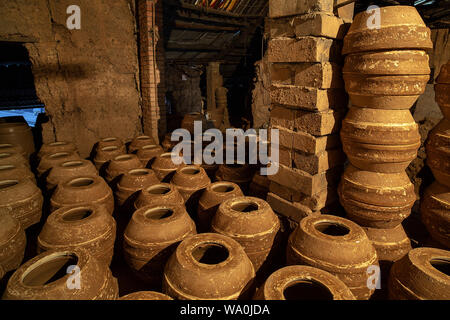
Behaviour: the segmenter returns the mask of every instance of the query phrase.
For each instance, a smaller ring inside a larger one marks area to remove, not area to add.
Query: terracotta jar
[[[188,130],[191,134],[194,134],[194,122],[201,122],[203,130],[205,130],[206,126],[206,120],[203,114],[195,112],[194,113],[190,113],[185,115],[181,123],[181,128]]]
[[[159,183],[146,188],[140,191],[134,203],[135,210],[149,205],[164,205],[175,204],[179,206],[184,206],[184,200],[183,198],[175,186],[167,183]]]
[[[126,154],[120,155],[115,157],[111,160],[106,168],[105,177],[106,181],[111,184],[115,179],[120,178],[121,175],[129,171],[129,170],[142,168],[143,166],[141,162],[137,156],[133,154]]]
[[[124,205],[127,200],[133,195],[137,196],[138,191],[140,191],[146,188],[159,183],[159,181],[154,172],[151,169],[141,168],[139,169],[133,169],[122,175],[120,179],[117,184],[115,194],[115,198],[119,206]]]
[[[412,206],[416,200],[416,195],[414,190],[414,186],[411,182],[406,172],[396,173],[380,173],[360,170],[351,165],[348,165],[342,177],[338,190],[341,203],[345,209],[348,218],[362,226],[376,228],[393,228],[399,225],[406,218],[410,215]]]
[[[362,11],[355,16],[351,25],[344,39],[344,44],[342,53],[346,54],[358,52],[377,51],[396,49],[432,49],[431,32],[426,26],[416,8],[412,6],[389,6],[380,8],[380,26],[375,29],[368,21],[373,21],[373,13],[369,10],[368,12]]]
[[[10,214],[3,211],[0,215],[0,267],[4,273],[17,269],[20,265],[24,257],[24,253],[27,239],[24,231],[19,221]]]
[[[432,238],[445,247],[450,249],[450,190],[448,187],[441,185],[437,182],[435,182],[428,188],[427,188],[421,202],[421,218],[423,223],[426,227]]]
[[[450,120],[443,119],[429,134],[426,144],[427,164],[430,168],[436,180],[440,183],[450,188]]]
[[[123,150],[124,154],[126,150],[124,142],[119,138],[117,137],[107,137],[99,140],[96,145],[96,150],[99,150],[105,147],[114,146],[116,146]]]
[[[144,167],[151,166],[152,161],[158,156],[164,153],[164,151],[161,146],[152,144],[154,145],[145,145],[139,148],[136,153],[139,159]]]
[[[403,226],[400,224],[395,227],[389,229],[369,228],[363,227],[366,234],[371,241],[376,250],[379,262],[384,261],[394,262],[400,259],[408,253],[412,249],[410,240],[406,234]]]
[[[29,161],[19,153],[10,153],[4,152],[6,153],[0,153],[0,165],[4,165],[11,164],[23,166],[30,167]]]
[[[155,173],[160,181],[166,182],[170,181],[173,175],[178,168],[184,166],[182,159],[179,159],[181,164],[175,164],[172,160],[172,153],[163,153],[155,158],[152,164],[151,168]]]
[[[204,169],[199,166],[193,165],[189,165],[177,169],[177,170],[171,181],[171,184],[175,185],[175,186],[183,197],[184,200],[187,201],[192,197],[199,198],[200,196],[199,192],[205,189],[211,182],[209,178]]]
[[[119,300],[173,300],[172,298],[164,294],[158,292],[150,291],[139,291],[141,292],[136,292],[120,297]]]
[[[68,161],[60,163],[52,168],[49,173],[46,179],[47,183],[47,190],[53,190],[57,185],[65,182],[72,179],[80,176],[93,175],[99,175],[94,165],[88,160],[80,159],[78,160]]]
[[[173,298],[181,300],[225,300],[248,299],[252,293],[253,282],[255,275],[253,266],[242,247],[234,240],[226,236],[215,233],[205,233],[189,237],[182,241],[170,258],[165,267],[164,272],[163,291]]]
[[[108,213],[112,215],[114,210],[114,200],[112,191],[103,179],[98,176],[90,175],[92,176],[86,176],[74,178],[57,186],[50,200],[51,211],[54,211],[60,208],[73,205],[95,205],[102,206],[106,209]]]
[[[175,205],[153,205],[140,208],[133,215],[125,231],[123,247],[125,260],[132,269],[136,271],[139,276],[149,283],[156,286],[160,286],[162,281],[162,276],[165,263],[175,249],[179,242],[188,237],[196,234],[196,228],[194,222],[183,207]]]
[[[38,253],[50,250],[70,250],[78,248],[83,248],[100,261],[108,265],[110,264],[113,256],[114,247],[114,243],[116,235],[116,223],[112,216],[108,213],[104,207],[91,205],[84,206],[70,206],[61,208],[51,213],[43,227],[38,237],[37,243],[38,247]]]
[[[247,164],[239,164],[221,164],[218,169],[216,173],[216,181],[227,181],[232,182],[238,184],[245,194],[248,189],[254,173],[251,167]]]
[[[117,156],[123,155],[126,154],[125,149],[117,146],[112,145],[114,146],[109,146],[98,149],[95,156],[93,160],[93,162],[98,171],[106,169],[107,163],[111,160]]]
[[[0,123],[0,144],[9,144],[20,145],[27,154],[27,158],[33,153],[35,152],[35,148],[33,135],[31,129],[25,121],[24,122],[4,123]]]
[[[3,165],[0,165],[0,180],[13,180],[17,179],[19,180],[24,179],[28,179],[32,181],[32,182],[36,184],[36,180],[34,175],[33,173],[27,166],[11,164],[7,164]]]
[[[418,125],[414,120],[409,110],[387,110],[351,107],[342,123],[342,128],[340,133],[344,151],[353,165],[362,170],[387,173],[403,172],[417,155],[417,151],[421,143],[418,129]]]
[[[346,56],[343,70],[343,74],[346,90],[349,94],[353,106],[381,109],[409,109],[425,91],[426,85],[429,79],[430,70],[429,65],[429,59],[427,53],[421,50],[392,50],[390,51],[384,51],[357,53]]]
[[[422,247],[411,250],[407,255],[393,265],[390,272],[388,283],[389,299],[396,300],[450,300],[450,251],[433,248]]]
[[[99,261],[87,251],[83,249],[72,249],[74,250],[48,251],[42,253],[28,261],[19,268],[15,272],[9,280],[5,291],[3,295],[3,300],[114,300],[118,298],[118,284],[107,265]]]
[[[0,154],[5,153],[10,153],[14,154],[16,153],[21,155],[26,159],[28,159],[28,155],[24,150],[22,147],[22,146],[9,143],[3,143],[1,144],[0,145]]]
[[[287,266],[276,271],[269,276],[262,287],[258,291],[255,300],[312,300],[316,301],[321,300],[355,300],[354,296],[348,287],[340,280],[335,276],[327,272],[320,269],[307,266],[295,265],[297,266]]]
[[[441,67],[439,75],[436,80],[435,89],[435,98],[444,116],[448,120],[450,120],[450,61]]]
[[[269,255],[276,251],[280,225],[279,219],[275,214],[267,202],[258,198],[242,196],[225,200],[220,205],[211,223],[211,231],[219,233],[228,236],[239,242],[252,262],[257,273],[262,266],[271,263]]]
[[[60,152],[49,154],[44,155],[41,159],[37,168],[38,177],[44,177],[48,174],[51,169],[59,164],[70,161],[80,160],[80,155],[79,157],[78,153],[72,152],[67,152],[63,151],[65,152]]]
[[[210,231],[211,226],[211,222],[220,204],[226,200],[244,196],[240,188],[237,184],[229,182],[216,182],[209,185],[205,190],[201,196],[198,202],[198,207],[197,214],[199,229],[200,232],[206,232]]]
[[[144,135],[142,135],[137,137],[132,140],[128,147],[128,152],[131,153],[135,153],[137,150],[146,145],[154,145],[157,143],[156,142],[152,137]]]
[[[378,258],[374,247],[362,228],[355,223],[349,220],[340,217],[328,215],[319,215],[317,216],[309,216],[301,220],[298,227],[294,231],[289,238],[287,250],[287,261],[289,265],[304,264],[324,270],[331,273],[336,276],[346,284],[357,299],[368,300],[374,291],[368,287],[368,268],[372,266],[378,266]]]
[[[40,189],[29,179],[25,179],[18,180],[16,179],[10,180],[6,180],[0,181],[0,213],[7,213],[19,220],[24,230],[25,229],[39,222],[42,215],[43,197]]]
[[[74,143],[65,141],[59,141],[55,142],[49,143],[42,145],[37,155],[37,157],[39,161],[46,155],[58,153],[63,152],[73,153],[77,153],[77,149]]]

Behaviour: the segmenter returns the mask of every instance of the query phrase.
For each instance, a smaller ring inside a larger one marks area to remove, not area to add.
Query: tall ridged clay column
[[[431,237],[436,243],[429,243],[433,246],[436,246],[448,250],[450,249],[450,60],[441,69],[435,85],[435,98],[442,111],[444,118],[431,132],[426,143],[427,164],[431,169],[436,180],[430,187],[426,189],[425,194],[421,203],[421,218]]]
[[[355,16],[354,21],[344,39],[343,53],[346,57],[343,71],[345,86],[351,100],[352,105],[342,124],[341,137],[344,150],[350,162],[341,179],[338,192],[340,200],[347,213],[347,217],[363,227],[376,249],[381,268],[381,283],[383,288],[391,264],[401,258],[411,250],[411,244],[401,224],[403,220],[409,216],[416,197],[413,185],[405,171],[412,160],[416,158],[420,142],[419,130],[409,110],[423,92],[429,79],[429,59],[425,50],[432,49],[430,33],[416,9],[409,6],[391,6],[382,8],[377,12],[362,12]],[[379,14],[381,24],[375,27],[371,24],[374,14]]]

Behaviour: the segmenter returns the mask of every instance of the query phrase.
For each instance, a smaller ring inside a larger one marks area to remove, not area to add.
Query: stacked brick
[[[441,248],[450,249],[450,61],[442,67],[439,76],[436,81],[435,90],[436,101],[440,107],[445,118],[432,130],[426,143],[427,163],[431,169],[436,180],[425,192],[421,205],[421,212],[422,220],[431,236]]]
[[[285,1],[271,0],[269,4],[270,10],[266,24],[270,37],[267,54],[270,65],[271,84],[270,93],[271,102],[270,127],[279,130],[279,170],[277,174],[269,176],[270,182],[267,200],[276,212],[297,222],[307,216],[326,212],[338,204],[336,189],[346,158],[343,152],[339,136],[340,124],[345,115],[348,99],[344,89],[340,65],[342,61],[341,55],[342,41],[347,25],[344,20],[333,15],[333,0]]]
[[[341,137],[344,150],[351,164],[346,168],[338,190],[340,200],[347,213],[347,217],[362,226],[376,249],[379,260],[387,266],[403,257],[411,248],[410,241],[402,226],[402,221],[410,215],[412,207],[416,199],[414,188],[405,171],[412,160],[416,157],[420,142],[419,130],[409,110],[425,89],[430,73],[428,57],[425,50],[433,48],[429,30],[414,7],[402,6],[392,6],[379,9],[381,25],[374,28],[367,27],[371,14],[364,12],[357,14],[344,40],[343,52],[346,56],[343,72],[346,89],[349,94],[352,106],[342,124]]]

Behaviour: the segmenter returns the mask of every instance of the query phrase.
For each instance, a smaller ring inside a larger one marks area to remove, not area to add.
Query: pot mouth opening
[[[1,165],[0,167],[0,171],[3,170],[15,169],[16,167],[16,166],[11,164],[7,164],[5,165]]]
[[[221,244],[214,242],[205,242],[198,245],[193,249],[191,253],[194,259],[198,262],[202,264],[211,265],[216,265],[222,263],[228,259],[230,254],[227,248]]]
[[[79,167],[83,165],[83,162],[81,161],[67,161],[69,162],[64,162],[62,165],[62,167]]]
[[[117,141],[117,138],[113,137],[107,137],[109,138],[105,138],[100,141],[104,142],[110,142]]]
[[[75,187],[86,187],[91,185],[94,183],[94,179],[90,178],[78,178],[71,180],[69,183],[70,186]]]
[[[154,208],[147,210],[144,214],[145,218],[153,220],[162,220],[171,217],[174,213],[174,211],[172,209],[163,207],[156,207],[158,208]]]
[[[305,279],[300,279],[294,281],[290,283],[285,287],[283,291],[283,295],[286,300],[333,300],[333,295],[329,289],[321,283],[315,280]]]
[[[10,153],[0,153],[0,159],[9,157],[13,154]]]
[[[48,144],[51,146],[58,146],[67,145],[67,142],[61,141],[59,142],[55,142]]]
[[[433,268],[446,275],[446,276],[450,276],[450,259],[448,258],[434,258],[430,260],[430,263]]]
[[[116,146],[109,146],[101,148],[102,151],[113,151],[118,150],[118,147]]]
[[[141,148],[142,149],[144,150],[153,149],[157,147],[157,145],[153,144],[149,145],[146,145]]]
[[[4,181],[0,181],[0,189],[6,189],[6,188],[14,186],[18,184],[20,182],[17,180],[2,180]]]
[[[159,156],[162,158],[171,158],[173,153],[164,153]]]
[[[246,213],[259,210],[259,206],[257,202],[246,200],[244,201],[237,202],[231,205],[231,209],[239,212]]]
[[[135,139],[137,140],[151,140],[151,137],[147,136],[140,136]]]
[[[171,189],[169,186],[163,185],[155,185],[146,189],[147,192],[154,195],[163,195],[168,193],[172,190]]]
[[[134,169],[129,171],[129,174],[136,176],[141,176],[148,175],[149,173],[149,171],[145,169]]]
[[[0,144],[0,149],[4,149],[14,147],[12,144]]]
[[[195,167],[184,167],[186,168],[182,168],[181,171],[183,174],[190,175],[196,175],[200,173],[201,172],[199,168]]]
[[[69,155],[69,153],[65,152],[58,152],[60,153],[56,153],[49,155],[49,158],[54,159],[58,159],[63,158]]]
[[[215,192],[220,193],[228,193],[235,190],[235,188],[233,185],[226,183],[222,183],[212,186],[212,190]]]
[[[350,233],[350,229],[348,227],[341,223],[337,222],[319,222],[314,225],[315,229],[322,233],[323,234],[336,237],[340,236],[344,236]]]
[[[116,157],[113,159],[116,161],[124,161],[131,160],[133,157],[130,155],[120,155]]]
[[[40,259],[26,269],[22,276],[21,281],[25,286],[34,287],[42,287],[53,283],[63,278],[68,274],[72,273],[74,266],[77,266],[79,258],[74,253],[64,252],[58,252]]]
[[[66,212],[62,217],[63,221],[70,222],[83,220],[89,217],[93,214],[93,210],[88,208],[75,208]]]

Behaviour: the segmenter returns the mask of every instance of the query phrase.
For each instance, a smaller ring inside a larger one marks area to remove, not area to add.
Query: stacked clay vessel
[[[416,197],[413,186],[407,175],[405,170],[416,157],[420,144],[419,128],[409,110],[425,90],[430,75],[429,60],[426,50],[432,49],[430,33],[416,9],[411,6],[390,6],[380,8],[380,25],[373,27],[368,22],[372,13],[364,12],[357,14],[344,40],[343,52],[345,59],[343,74],[346,90],[349,94],[352,105],[342,124],[341,135],[344,150],[350,162],[341,180],[338,191],[341,203],[347,212],[347,217],[363,227],[376,250],[380,261],[387,267],[407,254],[411,247],[410,241],[406,235],[402,226],[402,221],[409,216]],[[382,270],[382,279],[387,277],[383,273],[389,270]]]
[[[430,132],[426,144],[427,164],[430,168],[436,180],[430,187],[426,189],[421,205],[421,214],[422,220],[433,240],[437,241],[443,248],[450,249],[450,61],[441,67],[441,70],[435,85],[435,98],[445,118]]]

